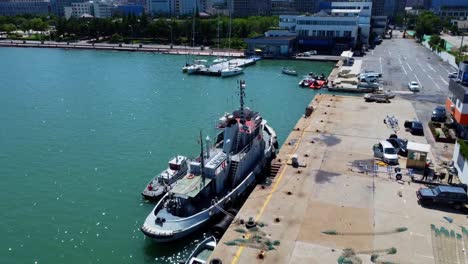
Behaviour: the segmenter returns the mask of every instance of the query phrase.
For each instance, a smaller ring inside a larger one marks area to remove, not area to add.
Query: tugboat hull
[[[250,187],[256,183],[256,175],[255,171],[262,171],[262,169],[253,171],[231,192],[209,208],[191,217],[182,219],[178,221],[168,221],[162,224],[161,228],[165,225],[179,225],[181,229],[172,231],[167,231],[163,229],[159,229],[145,225],[147,223],[156,221],[156,217],[153,213],[149,215],[141,229],[143,233],[155,241],[160,243],[174,241],[189,235],[202,227],[216,216],[222,213],[220,209],[227,210],[226,205],[239,198]],[[161,203],[165,200],[163,199],[159,203]],[[158,204],[156,208],[160,205]]]

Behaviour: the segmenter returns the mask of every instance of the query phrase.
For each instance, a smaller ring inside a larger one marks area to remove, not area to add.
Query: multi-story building
[[[126,15],[125,16],[132,14],[137,16],[141,16],[142,15],[144,11],[144,7],[140,5],[132,5],[128,4],[130,5],[118,5],[115,11],[116,12],[122,15]]]
[[[319,11],[320,0],[295,0],[295,8],[298,12],[303,13],[315,13]]]
[[[442,17],[459,19],[461,18],[465,19],[468,14],[468,0],[424,0],[424,8],[432,11]]]
[[[447,112],[451,114],[455,122],[458,134],[462,138],[468,138],[468,61],[463,61],[465,62],[460,62],[459,67],[458,78],[451,78],[449,84],[449,93],[445,104]]]
[[[100,1],[94,1],[93,4],[93,9],[94,17],[99,18],[108,18],[112,17],[112,13],[113,13],[116,7],[112,2]]]
[[[299,13],[296,9],[295,5],[297,1],[287,0],[271,0],[271,7],[270,14],[273,15],[286,15],[299,14]]]
[[[149,7],[150,13],[154,15],[158,15],[162,14],[165,15],[182,16],[191,15],[198,11],[200,12],[204,11],[207,5],[207,0],[149,0]]]
[[[71,7],[71,5],[72,3],[85,2],[90,0],[50,0],[51,4],[52,12],[59,16],[64,16],[65,14],[65,7]]]
[[[232,15],[237,17],[241,17],[257,15],[268,15],[270,14],[271,4],[271,0],[229,0],[228,3],[228,7],[229,5],[229,1],[233,1],[231,7],[232,5]]]
[[[93,2],[85,2],[79,3],[81,2],[75,3],[71,3],[71,6],[64,7],[65,15],[65,16],[68,20],[71,17],[75,17],[92,16],[93,14]]]
[[[322,11],[313,15],[302,15],[298,16],[288,15],[284,15],[280,16],[280,27],[288,29],[291,32],[296,32],[298,36],[297,38],[297,42],[299,50],[309,50],[311,49],[318,50],[322,53],[340,53],[341,50],[345,50],[355,46],[357,44],[359,25],[358,9],[352,12],[348,12],[346,16],[339,14],[341,12],[335,12],[329,13]]]
[[[103,18],[107,18],[112,17],[112,15],[116,9],[117,6],[110,2],[102,0],[100,1],[91,1],[85,2],[71,3],[71,5],[64,8],[65,14],[64,14],[67,19],[71,17],[88,17]]]
[[[46,14],[51,11],[50,2],[49,0],[0,0],[0,16],[12,16],[22,14]]]
[[[149,6],[149,10],[151,14],[155,15],[162,14],[172,14],[173,12],[173,2],[175,1],[169,0],[149,0],[148,2]]]
[[[385,14],[385,0],[373,0],[372,3],[372,16],[384,16]],[[392,1],[394,0],[389,0]]]

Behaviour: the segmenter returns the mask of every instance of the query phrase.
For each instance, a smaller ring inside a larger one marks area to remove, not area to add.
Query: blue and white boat
[[[245,88],[245,82],[240,80],[240,108],[219,118],[218,128],[222,131],[218,134],[213,146],[203,151],[203,142],[200,156],[195,160],[190,162],[188,172],[158,203],[147,217],[141,229],[144,234],[158,242],[165,242],[180,239],[199,229],[211,219],[225,210],[232,206],[233,202],[240,197],[248,194],[249,187],[255,185],[257,178],[275,155],[277,145],[275,132],[258,113],[244,106]]]

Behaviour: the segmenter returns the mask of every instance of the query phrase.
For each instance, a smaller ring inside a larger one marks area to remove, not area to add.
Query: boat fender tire
[[[396,175],[396,179],[399,180],[403,179],[402,178],[402,174],[401,173],[397,173]]]
[[[251,220],[250,220],[246,222],[245,225],[247,229],[250,229],[256,226],[256,225],[255,221]]]
[[[273,151],[271,154],[271,159],[276,159],[277,155],[276,156],[276,151]]]
[[[222,264],[222,260],[218,258],[215,258],[209,261],[211,262],[208,263],[213,264]]]

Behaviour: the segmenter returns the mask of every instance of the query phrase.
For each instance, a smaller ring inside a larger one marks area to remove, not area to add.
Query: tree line
[[[241,48],[245,45],[242,39],[260,35],[269,29],[278,26],[279,20],[278,16],[255,16],[244,18],[232,18],[231,29],[229,31],[229,17],[224,16],[204,18],[197,17],[193,18],[189,17],[180,19],[170,18],[151,18],[145,14],[141,16],[130,15],[126,16],[117,16],[110,18],[74,18],[66,19],[62,17],[48,16],[24,16],[0,17],[0,30],[9,33],[19,30],[35,30],[42,31],[52,28],[50,39],[61,41],[71,41],[81,39],[95,39],[100,41],[157,43],[166,44],[172,43],[176,45],[197,45],[227,47],[229,43],[228,38],[231,30],[231,48]],[[194,24],[195,31],[192,30]]]

